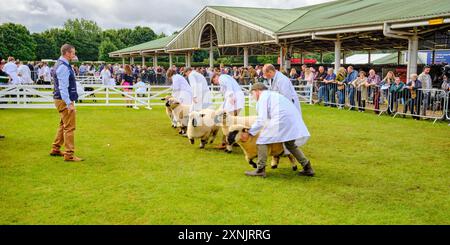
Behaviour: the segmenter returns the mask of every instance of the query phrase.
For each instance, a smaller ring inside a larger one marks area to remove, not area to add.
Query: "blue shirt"
[[[59,83],[59,89],[62,100],[66,103],[67,107],[73,102],[70,100],[68,88],[69,86],[69,80],[70,72],[66,66],[62,65],[61,65],[57,68],[56,73],[56,75],[58,79]],[[69,61],[63,57],[61,57],[58,59],[67,64],[69,64]]]
[[[346,83],[350,83],[354,81],[358,76],[359,73],[358,72],[354,70],[352,73],[348,74],[348,75],[343,82]]]
[[[332,80],[336,80],[336,74],[332,73],[334,74],[328,75],[326,76],[324,80],[329,80],[327,81]]]

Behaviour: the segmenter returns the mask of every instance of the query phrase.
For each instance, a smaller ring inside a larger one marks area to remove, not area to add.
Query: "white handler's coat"
[[[33,84],[33,81],[31,77],[31,71],[28,66],[24,65],[20,65],[18,69],[18,75],[20,75],[20,79],[21,83],[26,84]]]
[[[178,100],[181,104],[187,105],[191,105],[192,103],[192,88],[184,77],[178,74],[175,74],[172,78],[172,96]]]
[[[3,70],[5,72],[11,77],[11,83],[14,84],[20,84],[21,81],[20,80],[18,74],[18,70],[17,65],[13,62],[9,62],[4,65]]]
[[[310,134],[302,118],[300,111],[296,109],[293,103],[280,94],[272,91],[263,91],[260,96],[257,106],[257,110],[258,116],[256,121],[252,126],[250,130],[250,134],[255,135],[260,131],[260,135],[257,141],[257,144],[267,144],[280,143],[295,140],[297,146],[302,146],[309,140]]]
[[[223,111],[228,112],[232,112],[236,110],[243,109],[245,104],[245,96],[241,88],[234,78],[228,75],[224,74],[219,77],[220,90],[224,97]]]
[[[193,99],[194,98],[198,99],[196,104],[193,100],[191,111],[199,111],[203,109],[206,109],[212,105],[212,96],[207,82],[204,76],[199,73],[195,71],[192,71],[189,75],[189,82],[192,88],[193,95]]]
[[[300,104],[297,92],[296,92],[294,87],[290,79],[280,72],[276,70],[276,73],[274,77],[271,82],[271,90],[279,93],[283,95],[290,101],[294,104],[297,109],[301,112]]]

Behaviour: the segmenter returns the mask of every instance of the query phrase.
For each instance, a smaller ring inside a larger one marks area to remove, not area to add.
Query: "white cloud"
[[[0,23],[9,22],[19,23],[28,27],[31,32],[39,32],[54,27],[61,27],[66,20],[70,18],[83,18],[95,21],[104,29],[132,28],[138,25],[151,27],[156,32],[170,34],[180,29],[185,25],[206,5],[220,5],[254,7],[291,8],[320,3],[330,1],[330,0],[249,0],[244,1],[240,0],[167,0],[163,1],[159,0],[79,0],[75,1],[71,0],[2,0],[2,8],[0,8]]]

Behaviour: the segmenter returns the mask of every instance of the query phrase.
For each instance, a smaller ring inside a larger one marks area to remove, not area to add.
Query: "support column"
[[[122,64],[124,67],[125,63],[125,57],[122,57]]]
[[[400,50],[398,50],[397,55],[397,65],[400,65],[401,63],[401,59],[402,55]]]
[[[142,66],[145,66],[145,56],[142,56]]]
[[[158,65],[158,58],[156,54],[153,56],[153,67],[157,67]]]
[[[283,51],[283,47],[280,47],[280,70],[281,72],[284,68],[284,58]]]
[[[371,57],[371,50],[368,50],[368,64],[371,64],[371,60],[372,62]]]
[[[409,79],[410,75],[413,74],[417,74],[417,70],[418,50],[418,37],[419,36],[415,35],[409,38],[409,53],[408,58],[409,56],[408,62],[408,66],[407,71],[408,69],[408,75],[407,79]]]
[[[320,64],[323,64],[323,53],[321,50],[320,55]]]
[[[342,43],[339,38],[335,41],[335,68],[334,70],[336,75],[341,65],[341,45]],[[345,57],[344,59],[344,64],[345,62]]]
[[[434,65],[435,63],[436,50],[433,49],[432,52],[432,63],[430,64]]]
[[[130,65],[134,64],[134,57],[130,57]]]
[[[301,64],[304,65],[305,64],[304,59],[304,53],[305,52],[301,51]]]
[[[187,68],[191,67],[191,53],[189,52],[188,51],[185,57],[185,64]]]
[[[213,31],[211,27],[210,29],[210,40],[209,57],[209,64],[210,68],[214,68],[214,61],[213,44]]]
[[[244,67],[248,67],[249,65],[249,54],[248,50],[249,51],[248,47],[244,47]]]
[[[171,53],[169,53],[169,68],[172,68],[173,64],[173,54]]]

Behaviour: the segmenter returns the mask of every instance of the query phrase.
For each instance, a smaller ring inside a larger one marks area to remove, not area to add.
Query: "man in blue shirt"
[[[349,84],[351,84],[354,80],[356,80],[359,74],[358,72],[354,70],[352,66],[349,66],[347,69],[348,74],[346,78],[342,81],[347,85],[347,87],[349,90],[349,97],[351,109],[354,110],[355,108],[355,102],[354,95],[355,90],[353,86]]]
[[[55,105],[60,115],[60,123],[50,154],[52,156],[64,156],[64,160],[70,162],[78,162],[83,160],[75,156],[74,155],[74,136],[76,117],[75,102],[78,98],[76,87],[75,74],[69,62],[75,58],[75,49],[72,45],[64,44],[61,48],[61,56],[55,65],[54,84],[54,97]],[[65,152],[59,150],[64,143]]]

